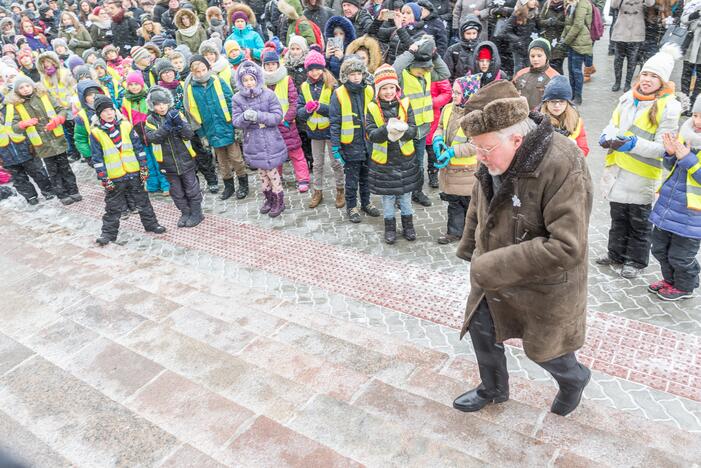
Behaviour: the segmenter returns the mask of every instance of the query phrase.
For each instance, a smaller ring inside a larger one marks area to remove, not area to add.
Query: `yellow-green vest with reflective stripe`
[[[578,121],[577,126],[573,132],[567,137],[571,139],[571,140],[576,141],[580,134],[583,126],[583,120],[580,118]]]
[[[233,74],[231,67],[228,65],[217,74],[219,77],[223,79],[226,84],[230,87],[231,87],[232,77],[232,72]]]
[[[701,211],[701,185],[692,176],[701,169],[701,162],[698,162],[687,171],[686,191],[687,201],[687,208],[697,211]],[[666,180],[672,176],[677,168],[677,164],[675,163]],[[681,143],[685,143],[681,135],[678,135],[678,139]],[[661,185],[658,191],[661,189]]]
[[[476,154],[468,157],[453,157],[450,161],[449,166],[459,167],[472,166],[477,164]],[[444,135],[450,121],[453,109],[453,103],[449,103],[444,107],[442,116],[441,125],[444,131]],[[449,144],[450,147],[454,147],[463,144],[467,143],[468,140],[463,131],[461,126],[458,124],[458,129],[453,139]]]
[[[68,80],[70,72],[62,67],[57,70],[57,80],[55,86],[47,77],[43,77],[42,83],[45,88],[60,105],[69,109],[70,103],[70,99],[72,95],[75,95],[75,90],[70,88],[65,84]]]
[[[26,138],[24,135],[15,133],[12,128],[12,122],[14,118],[14,106],[10,104],[6,109],[4,125],[0,129],[0,147],[5,147],[9,145],[10,141],[14,143],[19,143],[23,142]]]
[[[402,70],[403,84],[403,90],[404,96],[408,98],[413,112],[417,127],[432,123],[434,119],[433,106],[431,94],[431,71],[426,71],[423,76],[425,82],[425,89],[423,88],[419,79],[410,73],[408,69]]]
[[[226,104],[225,96],[221,85],[221,81],[216,75],[213,80],[213,84],[218,100],[220,106],[224,114],[226,122],[231,122],[231,117],[230,112]],[[197,124],[202,124],[202,118],[196,101],[193,94],[192,84],[189,84],[187,88],[188,106],[188,111]]]
[[[46,114],[49,120],[53,119],[57,115],[48,95],[44,94],[39,98],[44,108]],[[36,147],[41,146],[43,142],[37,131],[36,126],[31,126],[24,129],[29,139],[31,144]],[[24,103],[14,105],[22,120],[30,120],[31,118],[26,109]],[[64,133],[63,126],[59,124],[52,132],[55,137],[63,137]]]
[[[605,165],[608,166],[616,165],[621,168],[644,178],[656,180],[661,178],[663,173],[663,160],[662,156],[654,159],[649,158],[645,158],[636,154],[634,149],[630,152],[611,151],[607,154]],[[658,99],[657,106],[658,106],[657,119],[655,125],[650,124],[648,117],[649,110],[640,114],[635,120],[632,126],[622,135],[627,136],[635,136],[650,141],[654,141],[657,130],[666,106],[669,100],[675,97],[668,95]],[[620,124],[620,111],[618,106],[613,112],[612,121],[617,128]]]
[[[340,142],[343,144],[350,144],[353,140],[355,129],[361,127],[357,125],[354,125],[353,120],[354,113],[352,111],[352,105],[349,93],[345,86],[340,86],[336,91],[337,98],[338,98],[341,110],[341,125]],[[368,105],[372,100],[375,95],[371,86],[366,86],[364,90],[363,117],[367,114]]]
[[[282,79],[275,85],[274,92],[280,103],[282,108],[283,120],[289,108],[289,78],[286,74],[283,79]]]
[[[388,155],[388,142],[381,143],[373,143],[371,158],[375,163],[383,165],[387,163]],[[368,109],[375,123],[378,128],[385,124],[385,119],[379,106],[375,101],[368,104]],[[404,122],[408,122],[408,108],[410,104],[408,98],[404,98],[399,101],[398,119]],[[402,155],[409,157],[414,154],[414,147],[413,140],[408,140],[401,144],[400,148]]]
[[[151,143],[152,150],[155,158],[158,163],[163,162],[163,154],[162,145],[153,143]],[[196,153],[192,146],[190,140],[181,140],[184,144],[192,158],[196,158]],[[150,122],[146,121],[145,126],[150,129],[155,130],[158,128]],[[184,115],[183,117],[181,113],[181,118],[184,119]]]
[[[98,127],[93,127],[92,132],[92,136],[97,140],[101,147],[103,154],[103,159],[107,174],[108,179],[117,179],[122,177],[129,173],[134,173],[139,172],[140,166],[133,149],[133,147],[130,136],[132,130],[132,126],[126,119],[122,119],[119,126],[121,135],[121,148],[117,148],[108,134]]]
[[[330,123],[329,118],[322,115],[315,111],[307,120],[307,125],[311,131],[315,131],[316,129],[323,130],[329,127]],[[332,89],[324,84],[322,90],[318,103],[329,106],[332,92]],[[306,103],[314,100],[311,91],[310,84],[306,81],[301,85],[301,90]]]

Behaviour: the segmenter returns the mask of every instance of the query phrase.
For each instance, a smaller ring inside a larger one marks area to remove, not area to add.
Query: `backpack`
[[[313,32],[315,39],[315,43],[320,46],[323,51],[324,49],[324,42],[322,33],[318,25],[313,22],[305,17],[299,17],[295,22],[295,34],[302,36],[301,35],[299,27],[302,21],[306,21],[311,28]]]
[[[590,36],[592,41],[596,41],[600,39],[604,34],[604,25],[601,14],[600,9],[589,0],[592,8],[592,19],[590,27]]]

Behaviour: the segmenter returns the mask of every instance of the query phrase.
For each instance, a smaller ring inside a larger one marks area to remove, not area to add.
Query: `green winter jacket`
[[[593,44],[590,33],[590,28],[592,21],[592,6],[589,0],[579,0],[574,8],[570,6],[566,6],[565,26],[560,41],[577,53],[590,56],[593,54]]]
[[[37,132],[41,138],[43,144],[34,147],[37,157],[42,158],[46,158],[56,156],[67,152],[67,142],[64,136],[59,137],[54,135],[53,131],[45,131],[44,127],[49,123],[49,119],[37,91],[35,91],[28,100],[19,98],[15,93],[12,97],[12,104],[24,103],[25,107],[30,118],[37,118],[38,122],[36,126]],[[68,112],[65,108],[61,107],[53,97],[48,96],[56,114],[68,118]],[[25,134],[25,130],[20,128],[18,124],[22,119],[19,112],[15,112],[12,126],[14,133]]]
[[[62,29],[58,37],[65,39],[70,50],[81,58],[84,51],[93,47],[93,39],[89,32],[84,28],[77,29],[71,32],[68,32]]]
[[[91,158],[90,142],[89,135],[87,131],[86,124],[79,118],[74,118],[74,143],[76,148],[82,157],[89,159]],[[90,122],[87,122],[87,125],[90,125]]]

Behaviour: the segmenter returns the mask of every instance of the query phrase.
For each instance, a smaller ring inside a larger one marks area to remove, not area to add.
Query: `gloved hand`
[[[173,122],[170,120],[169,120],[167,115],[166,115],[162,123],[162,127],[167,131],[169,132],[173,130]]]
[[[437,156],[437,163],[434,163],[434,167],[441,169],[447,167],[451,160],[455,155],[455,151],[453,147],[448,148]]]
[[[110,179],[102,179],[100,182],[100,184],[104,187],[106,191],[110,191],[114,190],[115,186],[112,180]]]
[[[171,109],[167,112],[166,116],[166,120],[170,121],[171,123],[176,124],[176,122],[180,120],[179,116],[179,112],[175,109]]]
[[[243,114],[245,120],[251,122],[256,122],[257,120],[257,111],[256,111],[252,109],[247,109]]]
[[[599,144],[602,148],[609,149],[610,149],[611,145],[610,147],[611,140],[608,140],[605,134],[602,134],[600,137]]]
[[[636,147],[638,137],[634,135],[627,137],[619,138],[618,141],[624,142],[616,150],[623,152],[628,152],[634,149],[635,145]]]
[[[62,125],[65,123],[66,119],[63,115],[58,115],[51,120],[53,120],[57,122],[57,127],[58,125]]]
[[[36,118],[32,118],[32,119],[21,121],[18,124],[19,127],[24,130],[25,129],[38,123],[38,119]]]
[[[340,152],[340,148],[336,146],[335,146],[333,147],[332,148],[332,154],[335,159],[343,166],[345,165],[345,161],[342,156]]]
[[[46,131],[52,131],[56,128],[64,123],[65,123],[65,117],[58,115],[60,116],[56,116],[49,121],[45,128]]]
[[[438,136],[434,136],[432,147],[435,155],[437,156],[448,149],[447,145],[444,142],[442,135],[436,135]]]
[[[317,101],[310,101],[305,104],[305,108],[308,113],[314,113],[319,107],[319,102]]]
[[[140,178],[142,183],[145,183],[149,176],[149,171],[147,166],[141,166],[140,169]]]
[[[388,136],[389,141],[394,142],[398,141],[404,134],[408,128],[407,123],[393,117],[388,120],[387,124]]]

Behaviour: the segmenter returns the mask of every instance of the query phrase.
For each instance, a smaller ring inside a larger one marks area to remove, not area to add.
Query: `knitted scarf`
[[[142,100],[147,96],[148,92],[146,88],[145,87],[138,93],[133,93],[127,90],[125,92],[125,98],[131,102],[135,102],[141,100]]]
[[[674,87],[674,83],[670,83],[665,86],[664,83],[662,88],[656,92],[651,94],[643,94],[640,90],[640,83],[635,83],[632,88],[633,96],[635,100],[635,104],[641,101],[652,101],[670,94],[673,94],[675,91]]]
[[[270,72],[263,71],[263,75],[266,87],[277,84],[280,81],[287,75],[287,67],[280,65],[276,71]]]
[[[169,82],[166,82],[162,80],[159,80],[158,85],[164,88],[171,90],[176,89],[180,84],[180,82],[176,79]]]
[[[178,30],[181,34],[187,37],[191,37],[194,36],[198,29],[199,23],[197,19],[194,24],[191,26],[186,28],[182,28]]]
[[[122,139],[119,127],[117,124],[118,123],[116,119],[111,122],[107,122],[100,118],[99,120],[100,126],[108,135],[114,144],[117,148],[121,148]]]

